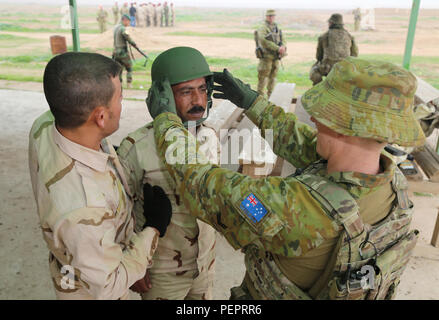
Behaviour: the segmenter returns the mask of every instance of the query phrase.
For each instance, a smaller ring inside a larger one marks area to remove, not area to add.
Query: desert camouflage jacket
[[[157,185],[163,188],[172,204],[172,216],[170,224],[164,237],[160,239],[156,252],[153,258],[153,265],[149,273],[168,273],[172,272],[179,276],[189,270],[196,270],[200,272],[213,267],[215,256],[214,250],[216,234],[213,228],[190,214],[183,204],[176,191],[177,187],[164,164],[160,159],[155,145],[153,125],[150,123],[129,134],[122,142],[117,152],[122,165],[125,170],[128,182],[134,201],[133,211],[136,216],[137,224],[137,229],[141,230],[145,220],[143,213],[143,184],[148,183],[152,185]],[[217,163],[216,155],[217,137],[214,130],[201,125],[197,133],[197,141],[208,151],[213,153],[207,155],[211,162]]]
[[[35,121],[30,132],[29,141],[29,163],[31,179],[44,239],[50,251],[50,270],[57,297],[61,299],[112,299],[127,298],[130,286],[145,275],[145,271],[152,263],[152,257],[157,246],[158,234],[153,228],[147,228],[137,234],[133,233],[135,221],[131,213],[132,202],[125,192],[128,188],[123,170],[112,145],[105,139],[101,141],[101,151],[92,150],[75,143],[62,136],[55,127],[53,116],[49,110]]]

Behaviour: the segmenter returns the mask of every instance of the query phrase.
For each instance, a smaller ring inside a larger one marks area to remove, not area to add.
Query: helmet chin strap
[[[212,105],[212,101],[213,100],[209,99],[207,105],[207,112],[206,117],[201,118],[195,121],[196,122],[196,126],[198,126],[206,120],[209,116],[210,109]],[[189,126],[189,123],[191,123],[194,121],[187,121],[183,122],[183,126],[184,125],[187,130]]]
[[[207,93],[207,99],[208,97],[207,106],[207,112],[206,117],[196,120],[196,126],[198,126],[206,120],[209,116],[210,108],[211,108],[213,103],[212,99],[213,87],[214,85],[213,76],[208,76],[210,77],[206,77],[207,87],[208,92]],[[188,126],[189,128],[189,123],[193,121],[185,121],[183,124],[187,130]]]

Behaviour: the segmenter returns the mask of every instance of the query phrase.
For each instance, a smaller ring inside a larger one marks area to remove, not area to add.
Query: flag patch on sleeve
[[[252,192],[251,194],[243,200],[240,205],[240,207],[247,216],[252,222],[256,223],[260,222],[262,218],[266,215],[268,211],[267,210]]]

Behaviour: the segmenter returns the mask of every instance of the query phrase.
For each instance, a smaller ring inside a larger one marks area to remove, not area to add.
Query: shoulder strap
[[[403,209],[409,209],[413,206],[409,199],[407,189],[408,191],[408,185],[407,180],[404,175],[397,166],[395,166],[395,170],[392,182],[392,187],[395,192],[397,195],[398,203],[400,208]]]
[[[336,184],[321,176],[306,173],[295,177],[295,178],[304,184],[313,197],[320,203],[328,215],[338,223],[343,226],[350,238],[353,238],[360,234],[364,229],[364,225],[362,220],[359,215],[359,208],[356,202],[349,192]]]

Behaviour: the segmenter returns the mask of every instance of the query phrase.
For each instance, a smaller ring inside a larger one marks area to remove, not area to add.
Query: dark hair
[[[45,68],[43,84],[45,96],[55,120],[56,124],[63,128],[75,128],[80,126],[85,123],[91,112],[98,106],[107,106],[112,98],[115,89],[112,82],[112,78],[119,76],[122,70],[121,66],[116,62],[109,58],[99,54],[93,53],[68,52],[57,56],[51,59]]]

